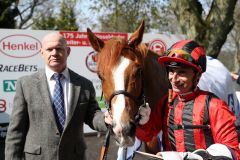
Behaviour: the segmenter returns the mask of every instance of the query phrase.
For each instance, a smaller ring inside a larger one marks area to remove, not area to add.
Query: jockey
[[[238,138],[235,125],[234,124],[236,119],[233,113],[229,109],[226,103],[210,92],[200,90],[197,85],[202,74],[206,69],[206,55],[204,49],[194,41],[190,40],[183,40],[176,43],[167,51],[167,56],[159,57],[159,63],[165,66],[167,70],[169,80],[173,94],[170,94],[161,100],[155,110],[152,110],[149,121],[137,129],[137,137],[143,141],[149,141],[158,134],[160,130],[163,130],[163,147],[165,151],[175,151],[183,153],[192,152],[203,157],[219,158],[223,160],[226,159],[240,160],[240,154],[238,146]],[[171,152],[161,152],[160,154],[164,157]]]

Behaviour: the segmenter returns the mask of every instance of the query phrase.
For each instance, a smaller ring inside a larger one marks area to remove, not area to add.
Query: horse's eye
[[[142,74],[142,68],[138,68],[135,75],[137,79],[138,78],[141,78]]]

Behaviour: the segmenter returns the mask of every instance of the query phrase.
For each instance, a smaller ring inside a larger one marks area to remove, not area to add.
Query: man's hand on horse
[[[111,116],[107,110],[104,114],[105,122],[106,124],[111,125],[112,125],[113,120]]]
[[[149,120],[151,111],[151,108],[150,108],[148,103],[146,103],[146,106],[142,107],[139,108],[139,113],[141,117],[139,121],[139,124],[142,125],[146,124]]]
[[[151,110],[148,103],[147,102],[145,107],[140,107],[139,110],[139,114],[141,118],[140,117],[139,124],[142,125],[143,125],[147,123],[150,117]],[[111,116],[107,110],[104,114],[105,122],[107,124],[112,125],[113,120]]]

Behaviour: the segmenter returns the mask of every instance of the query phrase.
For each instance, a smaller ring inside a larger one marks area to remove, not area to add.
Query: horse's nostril
[[[131,126],[129,135],[132,137],[133,136],[135,136],[136,130],[136,125],[134,123],[130,123],[130,127]]]

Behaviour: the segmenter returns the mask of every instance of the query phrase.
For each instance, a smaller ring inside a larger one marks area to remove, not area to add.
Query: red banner
[[[61,33],[65,38],[67,41],[67,45],[70,46],[90,46],[90,43],[87,37],[87,32],[74,32],[64,31],[60,31],[60,35]],[[105,41],[113,37],[118,37],[127,40],[128,38],[128,34],[126,33],[101,33],[97,32],[99,33],[94,33],[97,37],[104,41]]]

